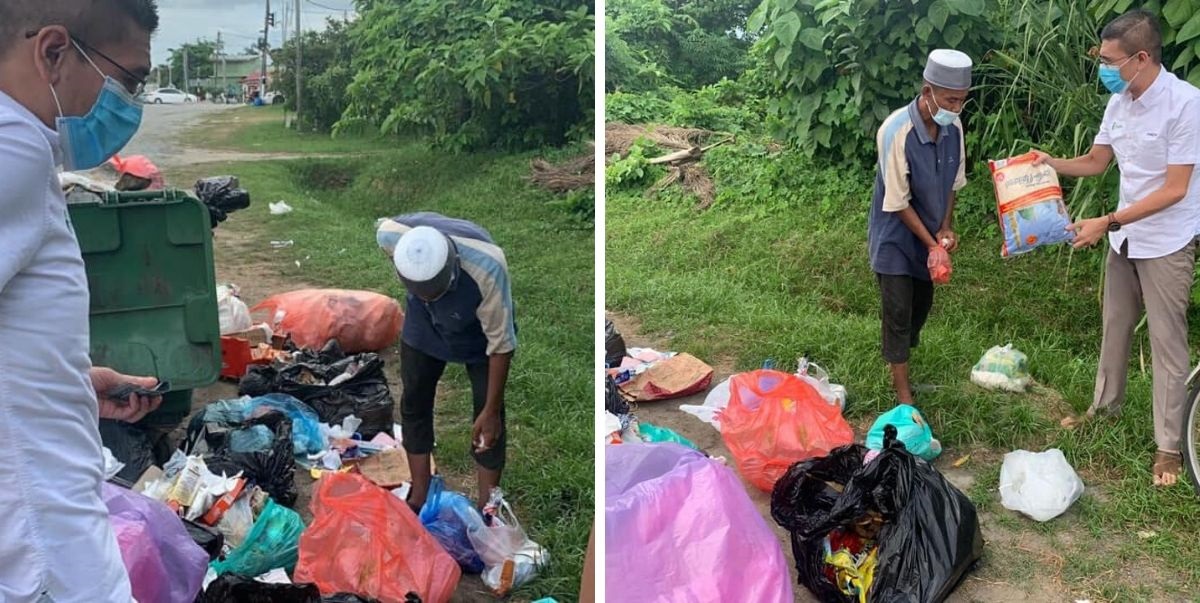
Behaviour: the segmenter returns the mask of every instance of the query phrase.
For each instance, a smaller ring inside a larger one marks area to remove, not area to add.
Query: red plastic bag
[[[796,462],[827,455],[833,449],[853,442],[853,430],[842,416],[838,406],[828,403],[813,386],[797,376],[773,370],[759,370],[734,376],[730,381],[730,399],[728,407],[719,413],[722,437],[735,459],[742,476],[763,491],[771,492],[776,481]]]
[[[298,562],[294,577],[295,583],[315,583],[324,596],[344,592],[377,598],[383,603],[404,603],[407,593],[416,593],[425,603],[444,603],[450,600],[462,575],[459,565],[422,525],[417,517],[405,502],[359,475],[344,473],[330,473],[322,477],[311,504],[314,520],[301,537]]]
[[[276,333],[289,335],[298,346],[316,349],[323,348],[330,339],[336,339],[344,352],[351,354],[382,351],[396,343],[403,324],[403,314],[399,303],[392,298],[372,292],[348,290],[323,290],[309,289],[290,292],[271,297],[254,307],[253,312],[265,311],[271,313],[268,319]]]
[[[944,247],[940,245],[930,250],[928,258],[927,265],[933,284],[949,284],[952,271],[952,266],[949,254]]]

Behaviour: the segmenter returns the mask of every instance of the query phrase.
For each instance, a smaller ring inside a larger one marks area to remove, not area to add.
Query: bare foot
[[[1083,415],[1071,415],[1064,418],[1060,422],[1060,426],[1066,429],[1073,429],[1097,417],[1114,417],[1118,414],[1113,411],[1102,411],[1093,406],[1088,409]]]
[[[1160,450],[1155,453],[1153,469],[1153,482],[1155,486],[1160,486],[1164,487],[1173,485],[1177,482],[1182,470],[1182,458],[1179,452],[1164,451]]]

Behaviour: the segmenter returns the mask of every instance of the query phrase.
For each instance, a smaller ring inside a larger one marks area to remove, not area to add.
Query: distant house
[[[261,55],[244,55],[242,56],[226,56],[216,60],[215,67],[215,77],[211,78],[196,79],[191,82],[192,89],[201,88],[213,91],[222,91],[228,96],[248,98],[245,94],[245,82],[247,78],[252,76],[256,78],[261,66]]]
[[[244,99],[250,99],[256,93],[263,89],[263,78],[260,70],[256,70],[241,80],[241,92]],[[269,86],[272,80],[268,77],[265,83]]]

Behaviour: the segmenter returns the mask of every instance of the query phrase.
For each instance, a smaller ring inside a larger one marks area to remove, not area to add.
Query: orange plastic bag
[[[826,455],[833,449],[853,442],[853,430],[842,416],[839,407],[824,400],[815,388],[797,376],[773,370],[759,370],[734,376],[730,381],[730,403],[720,414],[721,433],[736,462],[743,477],[765,492],[771,492],[775,484],[795,462]]]
[[[928,257],[927,265],[933,284],[948,284],[952,273],[952,266],[949,254],[944,247],[939,245],[931,250]]]
[[[407,593],[416,593],[425,603],[444,603],[450,600],[461,577],[461,571],[457,563],[423,526],[405,502],[359,475],[347,473],[332,473],[322,477],[311,504],[314,520],[300,538],[299,557],[294,576],[295,583],[315,583],[323,595],[347,592],[378,599],[383,603],[404,603]]]
[[[403,323],[403,313],[398,301],[383,295],[365,291],[307,289],[276,295],[255,306],[251,312],[270,312],[269,321],[277,334],[288,334],[298,346],[319,349],[331,339],[336,339],[345,353],[352,354],[381,351],[395,344],[400,334]]]

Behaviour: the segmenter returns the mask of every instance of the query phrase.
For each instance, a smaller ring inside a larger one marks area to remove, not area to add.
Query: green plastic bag
[[[671,442],[683,445],[696,450],[700,450],[698,446],[683,436],[668,428],[660,427],[647,423],[638,423],[638,431],[646,442],[657,443]]]
[[[219,575],[229,573],[245,576],[258,576],[277,568],[284,568],[290,573],[297,563],[300,536],[305,529],[303,521],[295,511],[277,504],[271,499],[256,521],[243,543],[223,560],[216,561],[211,564],[212,569]]]
[[[994,346],[986,352],[977,364],[973,367],[971,377],[972,382],[986,389],[997,389],[1014,392],[1024,392],[1031,381],[1028,365],[1028,360],[1026,355],[1010,345],[1002,346]]]
[[[931,428],[916,408],[910,405],[900,405],[879,416],[868,433],[866,440],[867,447],[872,450],[882,450],[886,425],[893,425],[897,431],[897,437],[904,445],[908,452],[930,462],[942,453],[941,443],[933,437]]]

